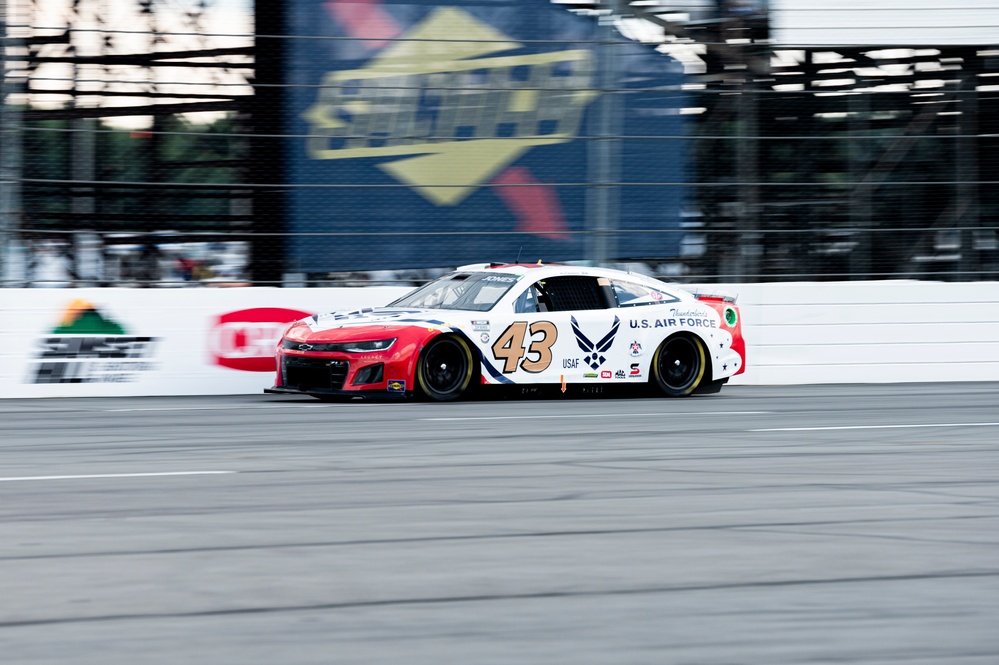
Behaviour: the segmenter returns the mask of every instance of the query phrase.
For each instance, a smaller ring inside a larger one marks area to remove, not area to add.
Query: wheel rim
[[[686,337],[677,337],[668,341],[663,348],[659,356],[658,369],[663,382],[670,390],[681,391],[688,389],[699,376],[701,359],[700,354],[695,342],[691,339]]]
[[[422,367],[422,377],[427,390],[437,395],[447,395],[460,391],[467,377],[468,369],[467,355],[461,345],[450,339],[442,339],[433,344],[427,351]]]

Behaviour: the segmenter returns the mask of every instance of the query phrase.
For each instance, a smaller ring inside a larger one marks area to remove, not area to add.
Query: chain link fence
[[[765,14],[733,10],[683,23],[684,34],[625,4],[598,11],[517,0],[464,7],[373,3],[379,14],[353,4],[257,3],[257,35],[219,30],[209,2],[185,26],[170,22],[166,5],[137,17],[127,30],[99,20],[100,3],[73,2],[63,27],[52,27],[34,2],[6,5],[0,179],[0,275],[5,286],[345,285],[419,283],[455,265],[479,261],[563,261],[616,266],[682,281],[739,282],[904,279],[962,281],[997,280],[999,271],[999,48],[986,46],[782,46],[770,43]],[[625,19],[654,26],[637,41],[623,38]]]

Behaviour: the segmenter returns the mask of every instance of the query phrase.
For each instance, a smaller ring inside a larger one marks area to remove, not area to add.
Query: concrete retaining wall
[[[0,289],[0,397],[82,396],[257,393],[272,383],[270,352],[289,320],[317,312],[385,304],[408,290],[399,286],[359,289]],[[732,384],[868,383],[996,380],[999,376],[999,283],[890,282],[863,282],[709,285],[738,295],[747,343],[749,369]]]

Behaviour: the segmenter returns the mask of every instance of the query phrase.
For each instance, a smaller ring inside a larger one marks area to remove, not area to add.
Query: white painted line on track
[[[812,431],[855,430],[880,429],[908,429],[931,428],[970,427],[992,427],[999,426],[999,422],[987,422],[985,423],[950,423],[916,424],[870,425],[838,426],[798,427],[752,429],[746,431],[753,432],[789,432]]]
[[[99,409],[96,411],[108,413],[131,412],[154,412],[185,411],[207,411],[263,409],[292,408],[328,408],[336,405],[328,404],[289,404],[285,405],[244,405],[222,406],[198,407],[143,407],[108,409]]]
[[[736,415],[757,415],[773,413],[768,411],[730,411],[726,412],[696,412],[674,413],[659,412],[651,413],[624,413],[537,415],[499,416],[440,417],[423,418],[419,420],[426,421],[480,421],[503,420],[558,419],[599,418],[624,417],[701,416]]]
[[[177,472],[151,472],[95,474],[63,475],[20,477],[0,477],[0,482],[37,481],[58,480],[93,479],[160,477],[215,475],[234,474],[238,471],[181,471]]]

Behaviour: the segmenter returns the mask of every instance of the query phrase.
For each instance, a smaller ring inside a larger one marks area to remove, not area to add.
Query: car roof
[[[678,285],[666,283],[658,279],[637,273],[627,272],[615,269],[584,266],[576,266],[561,264],[543,264],[539,263],[525,264],[505,264],[494,263],[490,264],[476,264],[459,267],[457,272],[495,272],[529,277],[532,282],[556,276],[572,275],[614,278],[630,281],[656,288],[668,287],[672,291],[683,293],[683,288]]]

